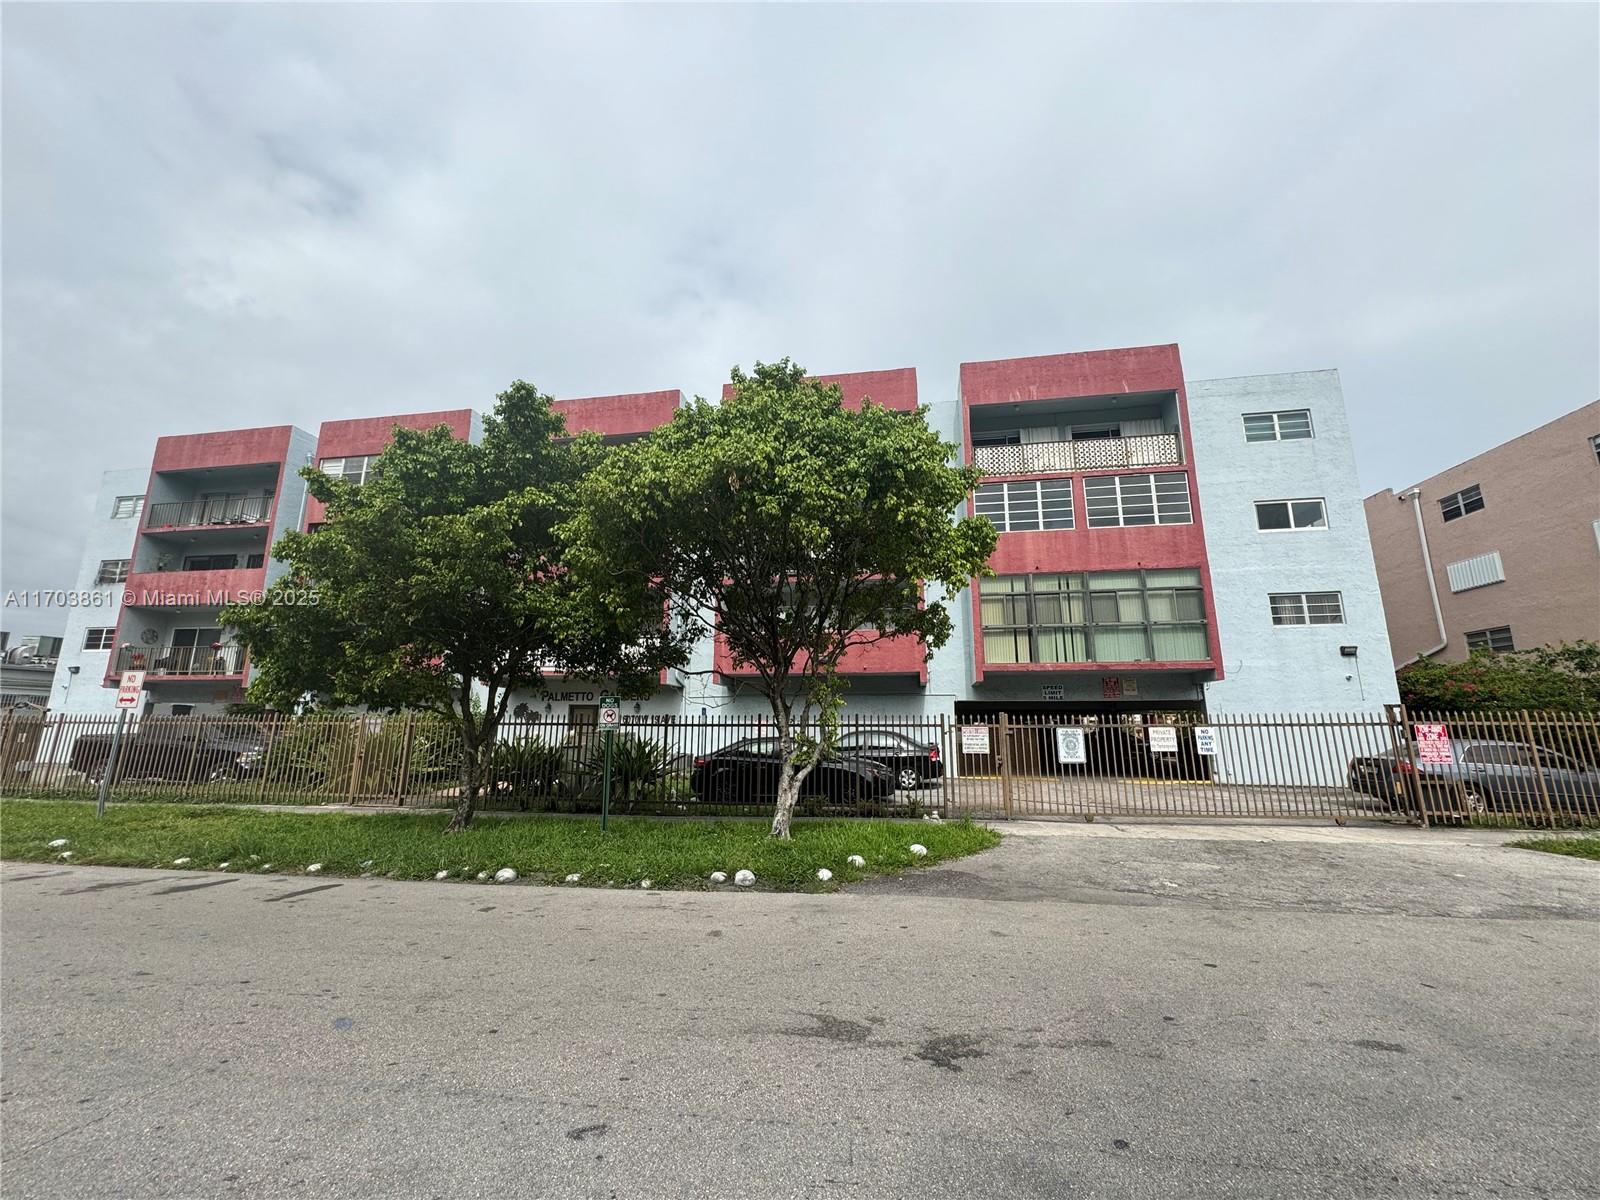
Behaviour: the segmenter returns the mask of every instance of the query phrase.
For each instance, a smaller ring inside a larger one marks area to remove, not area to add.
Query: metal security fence
[[[874,816],[1295,818],[1400,820],[1424,824],[1492,823],[1550,827],[1600,824],[1600,723],[1595,714],[1525,713],[1425,714],[1394,707],[1385,712],[1278,714],[1147,713],[1137,718],[1052,715],[953,721],[947,718],[861,717],[843,721],[836,750],[804,785],[801,813]],[[112,781],[113,799],[447,807],[460,795],[464,746],[454,723],[428,714],[304,717],[144,717],[130,722]],[[731,717],[696,719],[633,717],[613,736],[612,811],[676,815],[765,815],[776,793],[777,739],[771,720]],[[603,780],[603,736],[593,723],[531,720],[503,724],[479,804],[488,811],[598,812]],[[93,796],[105,774],[116,717],[11,715],[0,720],[0,795]]]

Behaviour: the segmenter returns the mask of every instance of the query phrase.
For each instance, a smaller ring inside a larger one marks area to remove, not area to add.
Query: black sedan
[[[780,763],[779,744],[775,736],[744,739],[725,748],[694,758],[689,782],[696,797],[707,802],[723,804],[770,802],[777,798]],[[818,763],[801,784],[802,797],[819,796],[832,803],[851,803],[889,800],[895,791],[894,773],[878,763],[853,757],[831,757]]]
[[[945,774],[938,744],[919,741],[902,733],[884,730],[862,730],[845,733],[836,742],[840,755],[870,760],[888,768],[894,773],[897,789],[908,790],[936,786]]]

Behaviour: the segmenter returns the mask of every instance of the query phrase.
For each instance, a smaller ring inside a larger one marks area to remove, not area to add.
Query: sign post
[[[612,761],[614,732],[620,727],[620,702],[616,696],[602,695],[600,699],[598,728],[602,731],[604,739],[604,771],[603,776],[601,826],[602,832],[607,832],[612,779]]]
[[[116,704],[118,711],[118,718],[99,786],[96,811],[97,817],[103,817],[109,794],[110,787],[117,765],[128,712],[139,704],[145,675],[144,671],[130,670],[123,673],[120,680]]]

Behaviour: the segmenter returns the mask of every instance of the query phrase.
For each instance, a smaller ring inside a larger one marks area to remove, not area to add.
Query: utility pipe
[[[1418,653],[1417,660],[1426,659],[1444,650],[1448,644],[1448,635],[1446,630],[1420,502],[1420,488],[1413,488],[1397,497],[1402,502],[1409,498],[1412,502],[1419,543],[1439,639],[1436,645]]]

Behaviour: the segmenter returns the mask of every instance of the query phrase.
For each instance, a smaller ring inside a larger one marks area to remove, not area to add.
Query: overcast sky
[[[104,468],[147,465],[160,434],[491,404],[494,393],[519,376],[560,397],[667,388],[714,395],[730,365],[789,355],[817,372],[916,366],[924,400],[953,399],[959,361],[1179,341],[1189,378],[1340,368],[1365,492],[1413,481],[1600,396],[1600,79],[1600,11],[1593,6],[1284,6],[1059,8],[207,6],[8,5],[3,10],[3,587],[72,587],[81,547],[76,533]],[[12,631],[60,628],[62,616],[5,610]]]

